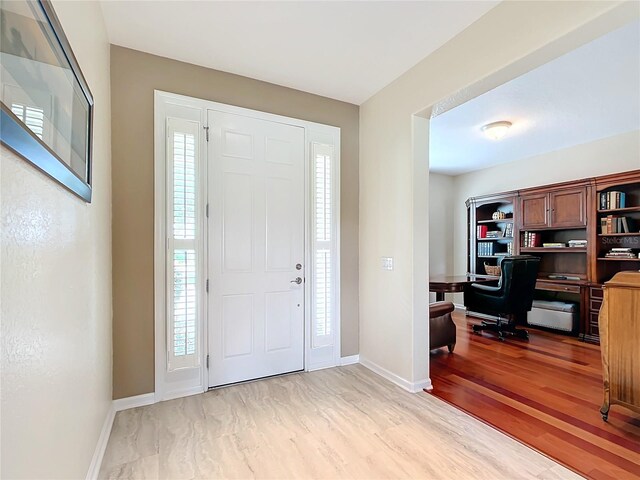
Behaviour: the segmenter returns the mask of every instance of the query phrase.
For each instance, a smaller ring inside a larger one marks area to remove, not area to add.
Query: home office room
[[[618,329],[638,306],[638,287],[629,284],[630,273],[640,270],[640,162],[638,155],[640,119],[638,98],[640,25],[631,21],[471,99],[466,91],[458,95],[466,100],[446,99],[431,117],[429,138],[430,365],[434,394],[590,478],[630,478],[639,471],[634,459],[640,443],[640,415],[630,396],[613,400],[612,396],[638,379],[631,354],[639,339],[623,339]],[[611,350],[619,357],[611,360]]]

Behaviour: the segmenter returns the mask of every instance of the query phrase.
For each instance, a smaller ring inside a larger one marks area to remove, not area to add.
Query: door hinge
[[[207,354],[206,359],[206,368],[209,369],[209,364],[210,356],[211,355]]]
[[[209,142],[209,126],[204,126],[203,129],[204,127],[206,137],[206,141]]]
[[[209,218],[209,204],[207,203],[205,208],[205,212],[206,218]]]
[[[206,292],[209,293],[209,279],[206,279],[205,286]]]

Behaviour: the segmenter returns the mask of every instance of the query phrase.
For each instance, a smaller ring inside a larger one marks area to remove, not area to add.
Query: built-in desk
[[[597,342],[598,338],[588,334],[590,330],[588,325],[589,319],[587,312],[590,312],[590,290],[591,286],[589,282],[585,280],[565,280],[541,278],[536,281],[536,290],[564,294],[573,297],[573,301],[579,304],[580,312],[580,323],[579,327],[580,337],[585,340]]]

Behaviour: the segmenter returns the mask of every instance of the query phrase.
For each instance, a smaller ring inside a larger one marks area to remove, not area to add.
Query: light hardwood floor
[[[436,398],[424,393],[410,394],[359,365],[291,375],[225,388],[190,397],[124,411],[117,414],[100,473],[100,479],[129,479],[286,478],[314,478],[537,479],[571,479],[580,477],[549,459]]]

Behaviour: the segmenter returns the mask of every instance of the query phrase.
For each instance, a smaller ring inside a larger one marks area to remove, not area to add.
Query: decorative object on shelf
[[[484,264],[485,271],[487,275],[498,276],[502,275],[501,274],[501,270],[500,266],[496,266],[485,263]]]
[[[91,164],[93,97],[83,76],[49,0],[21,0],[1,3],[0,10],[2,21],[2,53],[0,63],[0,107],[0,141],[10,149],[87,202],[91,202]]]
[[[513,236],[513,223],[509,223],[511,224],[506,224],[504,232],[504,237],[507,238],[512,238]]]
[[[497,121],[485,125],[481,128],[486,137],[492,140],[498,140],[505,136],[509,129],[512,125],[512,123],[508,121]]]
[[[495,220],[505,219],[506,217],[506,216],[505,212],[499,211],[497,211],[492,214],[492,219]]]

